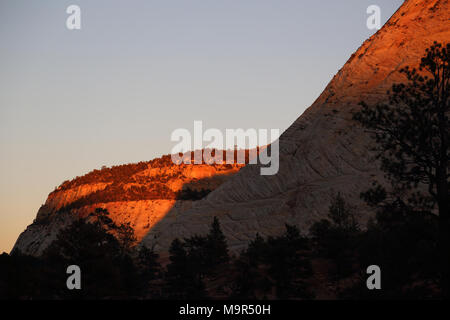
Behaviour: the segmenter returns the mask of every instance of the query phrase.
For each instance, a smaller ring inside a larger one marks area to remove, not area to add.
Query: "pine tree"
[[[449,180],[450,159],[449,90],[450,68],[450,43],[444,46],[435,42],[431,47],[427,49],[424,56],[421,60],[419,70],[407,67],[399,71],[407,77],[405,83],[394,84],[389,94],[389,102],[375,106],[369,106],[362,101],[362,110],[355,114],[354,118],[362,124],[374,137],[377,144],[376,150],[377,156],[381,161],[381,167],[392,184],[393,193],[388,195],[380,185],[364,194],[365,199],[374,204],[374,197],[379,202],[385,200],[395,201],[401,206],[415,207],[419,210],[432,210],[437,207],[439,216],[442,286],[444,296],[450,297],[450,203]]]
[[[229,260],[228,248],[227,244],[226,239],[221,229],[219,220],[215,216],[211,226],[210,231],[207,237],[207,252],[209,263],[213,266],[217,266],[221,264],[227,263]]]
[[[328,216],[337,228],[341,229],[344,231],[349,232],[357,230],[358,226],[354,215],[351,208],[341,195],[339,192],[333,200],[329,208],[329,212]]]
[[[178,239],[172,241],[169,252],[171,262],[167,267],[166,279],[168,287],[168,298],[183,299],[199,299],[207,297],[204,285],[202,281],[202,276],[203,272],[197,268],[200,262],[196,259],[197,257],[188,252],[186,244]]]
[[[136,274],[133,263],[130,257],[122,252],[120,243],[114,236],[107,232],[99,222],[89,222],[83,219],[74,222],[66,228],[60,231],[57,237],[45,251],[42,258],[53,268],[56,269],[64,276],[64,268],[70,265],[77,265],[81,268],[83,275],[83,290],[71,291],[66,291],[65,282],[61,280],[59,289],[56,293],[69,297],[86,298],[90,299],[95,298],[117,297],[132,296],[136,294]]]
[[[333,199],[329,207],[328,219],[323,219],[315,223],[310,229],[310,231],[317,246],[318,254],[332,261],[336,268],[334,273],[338,294],[340,290],[340,280],[353,272],[354,253],[357,246],[357,239],[360,230],[355,218],[352,207],[346,202],[339,192]]]
[[[88,220],[98,223],[101,227],[109,233],[116,237],[120,244],[122,250],[124,254],[130,254],[137,240],[135,236],[134,230],[131,226],[129,222],[120,224],[116,224],[109,216],[110,214],[107,209],[100,208],[96,208],[95,211],[88,216]]]
[[[139,251],[138,258],[139,264],[142,271],[141,274],[144,281],[148,281],[157,278],[159,272],[161,267],[160,263],[158,262],[159,256],[158,254],[154,252],[153,248],[151,249],[147,248],[146,246],[142,246]]]

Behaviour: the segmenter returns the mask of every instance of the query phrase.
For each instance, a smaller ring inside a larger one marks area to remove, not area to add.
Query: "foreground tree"
[[[161,270],[161,266],[158,260],[160,255],[155,252],[153,248],[150,249],[144,246],[142,246],[139,251],[138,256],[138,260],[139,266],[141,270],[141,275],[143,282],[153,280],[157,278]]]
[[[88,216],[88,221],[98,224],[102,228],[107,232],[115,237],[119,241],[121,250],[123,254],[130,254],[136,244],[137,240],[135,236],[134,231],[129,222],[120,224],[116,224],[109,216],[108,210],[101,208],[96,208],[95,211]]]
[[[179,299],[183,300],[188,299],[201,299],[206,297],[205,287],[202,278],[202,270],[198,266],[204,264],[199,260],[201,248],[192,252],[192,242],[191,244],[190,253],[186,247],[186,244],[178,239],[175,239],[172,243],[169,251],[170,255],[170,263],[167,267],[166,279],[167,285],[167,298],[174,299]],[[197,237],[194,239],[202,239]]]
[[[312,275],[312,270],[310,256],[310,250],[308,239],[302,236],[297,227],[286,224],[286,229],[285,233],[277,237],[271,237],[264,239],[258,235],[249,245],[247,250],[243,251],[237,260],[234,265],[234,269],[235,276],[231,298],[244,299],[265,299],[269,298],[288,299],[311,299],[315,297],[311,289],[308,281]]]
[[[450,155],[449,94],[450,62],[450,44],[444,46],[435,42],[426,52],[422,59],[418,70],[407,67],[399,71],[406,76],[407,82],[393,85],[388,103],[370,107],[362,101],[362,109],[353,117],[372,133],[377,143],[376,151],[387,177],[391,182],[393,191],[390,195],[379,185],[363,195],[370,204],[376,204],[385,201],[426,211],[438,210],[439,216],[439,236],[443,295],[448,297],[450,292],[450,228],[449,159]]]
[[[354,210],[344,199],[339,192],[332,200],[329,208],[328,219],[323,219],[313,224],[310,230],[315,246],[316,253],[320,256],[330,260],[334,263],[335,269],[333,276],[336,283],[336,290],[339,295],[340,288],[340,280],[348,276],[354,272],[353,267],[355,260],[355,252],[357,247],[360,230],[354,214]]]
[[[228,248],[227,244],[226,239],[221,229],[220,223],[217,217],[214,217],[213,223],[211,225],[210,231],[207,237],[207,253],[211,264],[216,267],[221,264],[227,263],[229,260]]]
[[[109,217],[109,213],[105,210],[100,209],[86,219],[80,219],[75,221],[65,229],[61,230],[57,237],[43,253],[42,259],[49,268],[48,272],[58,279],[58,284],[54,289],[59,298],[73,298],[96,299],[132,297],[138,295],[139,281],[134,263],[128,252],[130,243],[128,241],[122,242],[124,238],[129,240],[130,236],[127,227],[115,225]],[[66,269],[70,265],[79,265],[82,271],[83,290],[68,291],[65,287]]]
[[[225,237],[221,229],[219,221],[215,216],[209,232],[206,236],[201,236],[195,235],[182,241],[175,239],[172,243],[169,251],[171,263],[167,267],[166,278],[168,285],[169,298],[178,298],[187,299],[202,298],[206,297],[204,278],[218,273],[218,268],[228,265],[227,264],[229,260],[228,249]]]

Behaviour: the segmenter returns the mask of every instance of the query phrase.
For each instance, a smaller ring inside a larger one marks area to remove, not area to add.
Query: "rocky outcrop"
[[[407,0],[382,28],[359,48],[336,75],[313,105],[293,123],[280,138],[280,172],[273,176],[260,176],[258,166],[247,166],[202,201],[198,202],[187,211],[173,210],[151,230],[143,241],[144,245],[155,245],[159,251],[166,252],[171,240],[175,237],[184,237],[196,233],[205,233],[214,216],[219,217],[231,248],[237,250],[242,248],[258,233],[264,236],[282,233],[285,223],[296,224],[306,233],[313,222],[325,216],[332,196],[340,192],[353,204],[361,225],[365,224],[371,214],[359,198],[359,194],[370,186],[373,180],[383,181],[383,176],[369,151],[372,140],[351,118],[360,101],[374,104],[385,100],[387,90],[396,82],[405,81],[398,72],[403,66],[418,66],[426,48],[435,41],[446,43],[450,38],[450,8],[448,0]]]
[[[64,183],[50,195],[45,205],[40,209],[36,220],[18,239],[15,248],[30,254],[39,254],[54,238],[58,231],[72,219],[83,216],[97,207],[107,208],[115,221],[130,222],[143,246],[152,246],[164,256],[174,238],[206,233],[215,215],[219,218],[230,248],[235,251],[242,249],[258,233],[263,236],[281,234],[286,223],[297,225],[306,233],[313,222],[326,216],[331,198],[339,191],[353,204],[361,225],[365,224],[371,214],[359,198],[360,192],[366,190],[375,179],[383,183],[384,177],[369,150],[373,140],[351,118],[361,100],[371,104],[386,100],[386,92],[394,83],[404,81],[398,71],[405,66],[417,66],[424,52],[434,41],[447,42],[450,37],[450,8],[448,0],[407,0],[382,28],[359,48],[335,76],[317,100],[280,136],[280,170],[275,176],[261,176],[259,165],[248,165],[239,171],[240,166],[187,166],[161,165],[159,161],[128,167],[124,175],[117,171],[94,172],[71,182]],[[197,189],[215,189],[205,199],[198,201],[177,199],[173,195],[187,185]],[[155,192],[165,196],[153,197]]]
[[[239,164],[231,165],[176,165],[172,163],[169,155],[163,158],[136,165],[128,165],[100,170],[96,170],[84,176],[65,182],[49,195],[46,202],[39,210],[35,220],[19,237],[13,250],[19,250],[24,253],[34,255],[40,255],[43,251],[56,237],[60,230],[72,223],[75,219],[84,218],[99,208],[107,209],[112,219],[116,224],[129,223],[134,230],[137,240],[141,241],[151,228],[159,222],[171,210],[186,210],[191,207],[195,199],[179,199],[180,192],[187,189],[197,191],[212,191],[237,172],[244,166]]]

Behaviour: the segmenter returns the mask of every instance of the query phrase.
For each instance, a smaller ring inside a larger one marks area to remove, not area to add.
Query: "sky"
[[[194,120],[202,120],[204,128],[233,129],[279,129],[282,133],[310,106],[355,50],[376,31],[367,29],[367,7],[374,4],[380,6],[382,25],[399,8],[403,0],[324,0],[318,1],[288,0],[57,0],[0,0],[0,252],[11,250],[19,234],[30,224],[49,193],[62,182],[101,167],[150,160],[170,152],[175,143],[170,140],[171,133],[178,128],[193,130]],[[81,30],[68,30],[66,8],[77,4],[81,10]]]

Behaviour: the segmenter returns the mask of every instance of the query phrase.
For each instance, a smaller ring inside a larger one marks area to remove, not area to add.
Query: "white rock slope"
[[[382,174],[368,152],[371,140],[352,119],[352,113],[362,100],[373,104],[386,99],[386,91],[391,88],[392,84],[403,80],[398,71],[405,66],[417,66],[426,48],[436,41],[446,44],[450,39],[450,8],[448,0],[407,0],[380,30],[362,45],[335,76],[317,100],[280,138],[280,172],[274,176],[259,176],[259,169],[254,166],[247,166],[202,201],[198,202],[189,210],[173,210],[152,229],[143,241],[144,245],[154,245],[162,252],[166,252],[171,240],[175,237],[184,237],[196,233],[206,233],[214,215],[219,217],[232,250],[240,250],[257,232],[266,236],[283,232],[285,223],[295,224],[306,231],[313,222],[325,216],[332,196],[341,191],[355,206],[363,225],[370,214],[359,198],[360,192],[367,189],[374,179],[383,180]]]

